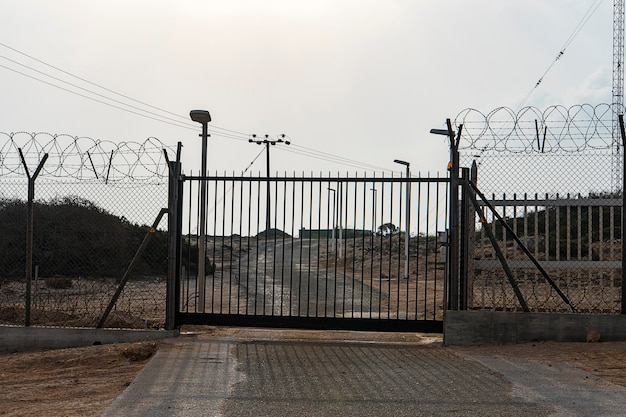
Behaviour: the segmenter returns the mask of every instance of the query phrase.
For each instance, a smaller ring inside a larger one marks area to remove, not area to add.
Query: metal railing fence
[[[287,177],[281,178],[216,176],[212,177],[187,177],[184,188],[183,275],[180,291],[180,309],[184,320],[193,315],[222,316],[237,320],[276,320],[291,319],[296,321],[357,319],[403,321],[441,321],[444,295],[444,263],[440,262],[436,231],[445,230],[447,218],[448,180],[424,178],[306,178]],[[206,180],[207,203],[205,268],[207,275],[204,280],[197,276],[199,230],[199,184]],[[409,248],[405,246],[407,212],[409,216]]]
[[[548,273],[578,312],[605,313],[619,313],[621,304],[621,224],[622,212],[621,199],[586,196],[531,196],[503,195],[499,198],[492,194],[489,201]],[[569,311],[568,305],[563,301],[516,244],[508,233],[487,210],[485,220],[478,223],[473,248],[473,266],[470,270],[470,308],[505,310],[519,310],[519,304],[489,241],[484,230],[489,228],[498,241],[500,248],[531,311]]]

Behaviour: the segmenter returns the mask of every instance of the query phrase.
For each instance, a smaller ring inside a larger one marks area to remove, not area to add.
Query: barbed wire
[[[472,108],[463,109],[454,120],[455,127],[463,123],[462,135],[459,149],[476,150],[482,152],[537,153],[580,153],[585,151],[611,149],[613,143],[612,122],[614,114],[624,114],[624,105],[602,103],[597,105],[583,104],[568,107],[557,105],[548,107],[544,110],[531,106],[524,107],[517,111],[507,107],[499,107],[486,114]]]
[[[168,169],[163,150],[167,151],[169,155],[174,155],[174,150],[153,136],[142,142],[115,142],[84,137],[77,137],[65,134],[14,132],[8,133],[0,132],[0,177],[24,177],[26,173],[20,154],[20,148],[31,176],[47,153],[48,157],[40,172],[40,176],[68,179],[85,180],[89,179],[110,182],[134,180],[161,180],[168,176]]]

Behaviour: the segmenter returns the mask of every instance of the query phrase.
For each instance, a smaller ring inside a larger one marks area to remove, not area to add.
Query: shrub
[[[158,349],[158,343],[154,341],[146,341],[139,344],[134,344],[128,347],[121,352],[122,356],[134,362],[147,360],[155,354]]]
[[[68,289],[72,287],[73,283],[72,279],[67,277],[52,277],[54,278],[49,278],[45,279],[46,286],[51,289]]]

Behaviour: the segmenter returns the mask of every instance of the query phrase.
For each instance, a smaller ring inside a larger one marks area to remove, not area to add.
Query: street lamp
[[[329,191],[332,191],[333,195],[333,204],[332,217],[333,215],[332,222],[332,230],[331,234],[332,244],[332,252],[335,253],[336,242],[335,239],[335,229],[336,209],[335,211],[336,205],[336,190],[332,188],[328,188]]]
[[[206,218],[206,180],[202,178],[200,184],[200,222],[199,226],[200,232],[200,240],[198,243],[198,276],[196,284],[196,288],[198,296],[197,310],[204,313],[205,299],[205,283],[206,279],[205,272],[205,262],[206,232],[205,228]],[[210,112],[204,110],[192,110],[190,113],[191,120],[202,124],[202,131],[201,135],[202,140],[201,167],[201,177],[206,177],[208,129],[208,124],[211,120]]]
[[[458,149],[463,125],[460,125],[457,134],[453,131],[450,119],[446,119],[447,129],[430,129],[431,134],[446,136],[450,139],[450,160],[448,164],[448,168],[450,172],[450,196],[449,245],[448,250],[449,272],[449,297],[448,308],[454,310],[458,309],[459,303],[459,289],[458,238],[458,227],[459,217],[458,213],[459,209],[458,204],[459,168],[459,154]]]
[[[269,148],[270,150],[270,145],[274,146],[279,143],[283,143],[287,145],[291,145],[289,140],[282,140],[286,136],[283,134],[281,134],[279,139],[275,140],[270,140],[269,135],[265,135],[265,139],[261,140],[256,139],[256,134],[253,134],[251,139],[248,140],[249,143],[255,143],[259,145],[266,145],[266,175],[267,179],[266,204],[266,237],[268,239],[271,225],[270,204],[270,155]]]
[[[410,163],[399,159],[395,159],[394,163],[400,164],[406,166],[406,215],[405,248],[405,279],[408,279],[409,269],[409,244],[410,232],[409,234],[410,226],[410,183],[409,179],[410,175]]]

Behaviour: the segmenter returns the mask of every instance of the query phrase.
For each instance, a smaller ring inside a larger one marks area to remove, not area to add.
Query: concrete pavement
[[[559,374],[540,369],[529,360],[507,365],[501,361],[471,357],[452,348],[441,347],[441,338],[436,335],[400,333],[336,332],[227,328],[216,328],[211,331],[186,334],[166,342],[128,388],[112,403],[102,416],[417,416],[516,416],[587,415],[593,407],[595,416],[613,415],[626,409],[626,389],[614,386],[585,391],[586,408],[582,408],[567,395],[570,380],[578,384],[575,392],[580,393],[580,376],[560,381]],[[559,380],[558,391],[550,389]]]

